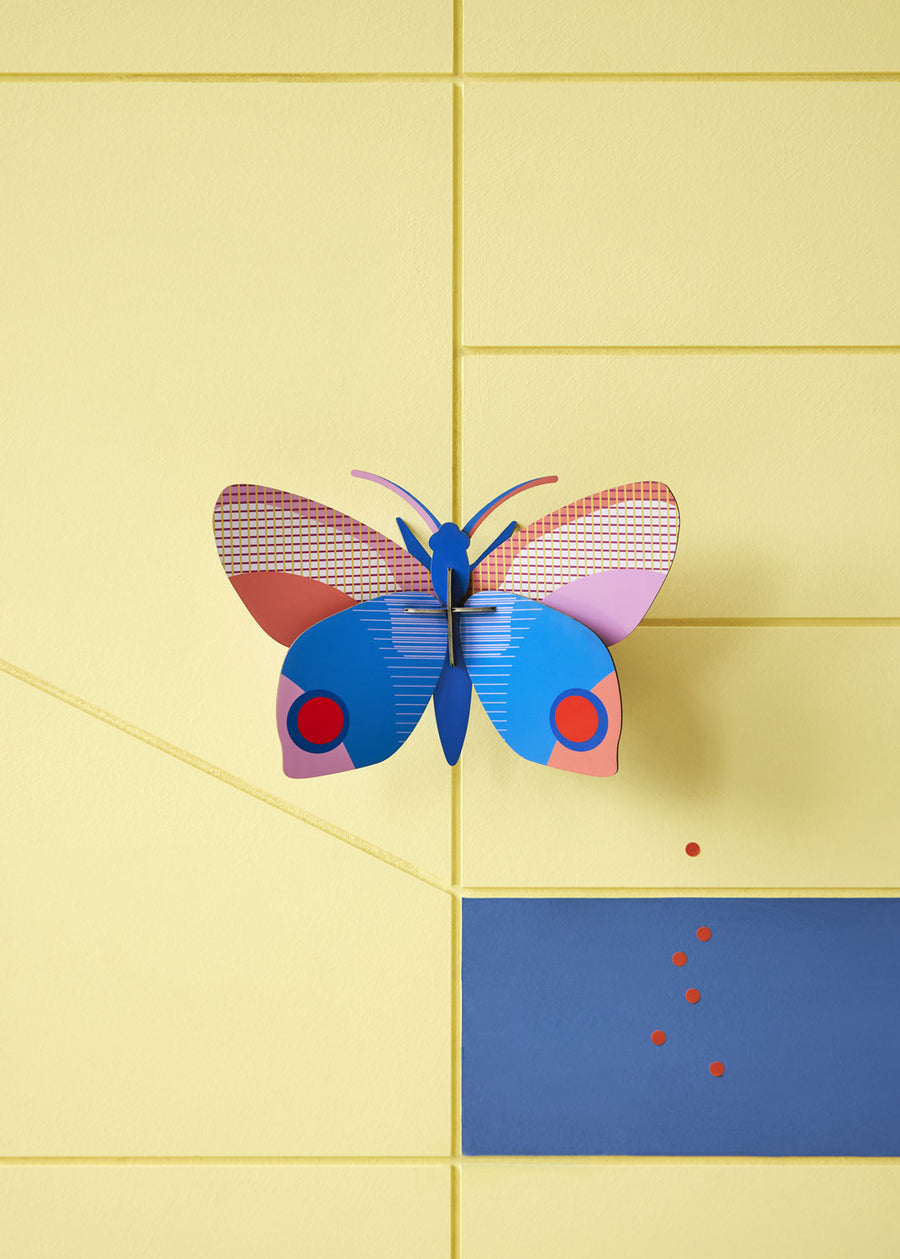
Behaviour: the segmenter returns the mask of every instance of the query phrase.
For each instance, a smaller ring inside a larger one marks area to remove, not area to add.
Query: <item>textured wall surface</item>
[[[281,1256],[489,1259],[879,1254],[891,1250],[899,1170],[892,1159],[463,1158],[459,1135],[460,895],[896,894],[899,887],[897,486],[900,403],[900,10],[887,0],[684,0],[385,0],[108,3],[12,0],[0,12],[0,655],[2,818],[0,852],[0,1249],[15,1259]],[[351,775],[301,783],[283,778],[272,710],[281,649],[257,628],[227,586],[212,544],[211,505],[229,481],[266,483],[323,500],[394,536],[395,505],[380,487],[348,478],[352,466],[386,474],[458,521],[515,481],[554,472],[561,480],[520,500],[524,520],[611,484],[654,477],[674,487],[684,519],[678,560],[646,624],[615,651],[626,713],[617,778],[573,777],[516,760],[477,711],[459,769],[445,767],[430,715],[392,762]]]

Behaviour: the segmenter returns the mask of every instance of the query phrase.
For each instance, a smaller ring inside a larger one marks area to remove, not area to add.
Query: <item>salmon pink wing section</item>
[[[660,589],[674,559],[679,529],[679,511],[672,491],[661,482],[645,481],[623,485],[582,498],[518,531],[477,566],[472,577],[472,593],[496,590],[518,594],[561,611],[587,626],[609,646],[628,635],[643,618]]]
[[[262,628],[279,642],[289,647],[300,634],[321,620],[354,605],[398,592],[431,592],[429,572],[402,547],[370,527],[317,501],[258,485],[234,484],[221,491],[214,510],[214,529],[219,558],[239,596]]]

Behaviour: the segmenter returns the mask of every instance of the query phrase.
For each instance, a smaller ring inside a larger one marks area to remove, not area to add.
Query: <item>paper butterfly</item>
[[[665,484],[649,481],[627,484],[576,501],[520,530],[514,521],[472,562],[467,555],[472,535],[501,503],[526,489],[558,480],[547,476],[515,486],[483,507],[464,527],[440,522],[409,492],[380,476],[352,473],[392,489],[416,511],[428,527],[430,553],[401,518],[397,520],[405,549],[366,525],[313,500],[257,485],[229,485],[214,506],[214,529],[220,559],[237,593],[264,631],[289,648],[279,682],[276,708],[285,774],[300,779],[381,763],[403,746],[432,698],[441,743],[449,765],[457,762],[468,725],[472,683],[497,732],[515,752],[531,761],[592,776],[615,774],[622,712],[617,677],[608,649],[638,625],[662,585],[675,555],[679,520],[675,498]]]

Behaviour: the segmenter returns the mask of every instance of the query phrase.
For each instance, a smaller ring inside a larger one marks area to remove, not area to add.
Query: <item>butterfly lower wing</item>
[[[462,655],[478,696],[499,734],[516,753],[530,761],[593,776],[608,776],[616,773],[618,744],[621,727],[621,705],[616,671],[609,653],[600,639],[580,622],[544,604],[498,590],[471,595],[466,607],[493,606],[495,613],[459,617]]]
[[[312,626],[296,639],[285,658],[277,694],[277,717],[285,774],[297,778],[318,777],[382,762],[401,747],[419,721],[438,682],[447,648],[446,617],[410,615],[406,608],[439,609],[439,601],[427,595],[402,593],[358,604]]]
[[[518,531],[477,566],[472,577],[472,592],[501,589],[535,600],[575,618],[610,645],[625,637],[643,618],[660,589],[672,563],[678,540],[679,512],[672,490],[658,481],[625,484],[578,500]]]
[[[223,489],[214,507],[214,529],[219,557],[237,593],[263,629],[286,647],[312,625],[354,605],[399,591],[430,591],[429,572],[404,549],[372,528],[319,502],[268,487],[236,484]]]

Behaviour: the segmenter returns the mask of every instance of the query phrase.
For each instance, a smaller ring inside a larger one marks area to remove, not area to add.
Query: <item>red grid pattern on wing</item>
[[[361,602],[402,590],[431,592],[430,573],[403,548],[368,526],[319,502],[266,487],[251,485],[231,485],[220,494],[214,510],[214,529],[220,560],[229,576],[252,572],[292,573],[322,582]]]
[[[677,541],[679,517],[675,497],[665,484],[653,481],[626,484],[594,494],[558,509],[523,529],[492,553],[473,573],[472,590],[509,589],[538,601],[564,585],[599,572],[618,569],[669,571]]]

